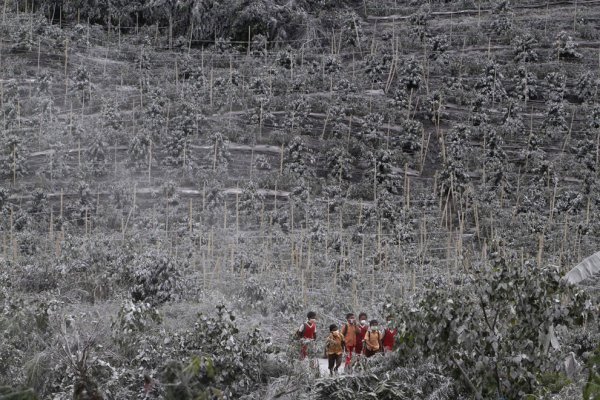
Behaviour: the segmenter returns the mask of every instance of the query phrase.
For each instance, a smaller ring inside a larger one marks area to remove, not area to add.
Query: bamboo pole
[[[237,190],[236,192],[235,198],[236,204],[235,203],[236,217],[236,245],[238,242],[239,234],[240,222],[239,203],[239,195]]]
[[[14,219],[13,214],[13,207],[11,204],[10,209],[10,217],[9,224],[10,222],[9,233],[9,239],[11,246],[12,246],[14,238],[13,233],[13,223]],[[13,251],[13,260],[15,257],[15,255]]]
[[[544,241],[544,234],[545,233],[541,232],[538,235],[538,245],[537,260],[538,268],[541,268],[542,264],[542,260]]]
[[[68,77],[67,72],[68,72],[67,68],[68,64],[68,38],[66,38],[65,41],[64,62],[64,68],[65,88],[65,95],[64,104],[66,105],[67,100],[68,96]]]
[[[188,217],[189,225],[189,230],[190,234],[192,233],[193,229],[193,199],[190,198],[189,201],[189,219]]]
[[[151,178],[152,160],[152,146],[153,142],[150,138],[149,148],[148,161],[148,183],[150,186],[151,182]]]
[[[223,229],[226,230],[227,228],[227,203],[226,199],[224,199],[223,214]]]
[[[284,153],[284,145],[282,144],[281,146],[280,161],[279,175],[281,178],[283,171]]]

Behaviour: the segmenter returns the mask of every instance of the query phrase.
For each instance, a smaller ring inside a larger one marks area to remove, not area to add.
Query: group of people
[[[398,330],[391,315],[387,317],[385,326],[381,330],[377,320],[373,319],[368,321],[366,313],[361,312],[357,321],[354,313],[346,313],[346,321],[341,328],[336,324],[330,324],[329,333],[325,341],[325,354],[327,358],[330,375],[337,374],[345,355],[344,370],[348,371],[352,369],[353,355],[363,355],[368,358],[376,354],[393,350],[396,337]],[[308,357],[309,344],[315,342],[317,328],[316,321],[317,315],[313,310],[307,313],[307,319],[296,333],[296,337],[301,340],[300,358],[304,359]]]

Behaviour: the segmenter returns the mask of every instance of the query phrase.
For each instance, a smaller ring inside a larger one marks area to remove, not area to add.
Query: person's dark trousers
[[[342,354],[329,354],[328,357],[328,367],[331,374],[333,374],[333,372],[337,372],[339,367],[341,364],[343,359]]]

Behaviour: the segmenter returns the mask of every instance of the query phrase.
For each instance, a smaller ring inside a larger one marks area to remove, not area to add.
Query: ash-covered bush
[[[157,249],[152,249],[135,258],[131,264],[127,266],[132,285],[131,292],[132,299],[136,302],[142,302],[157,305],[173,300],[177,299],[178,295],[177,291],[180,286],[179,280],[180,274],[173,258],[167,254]]]
[[[372,398],[383,399],[457,399],[457,394],[451,376],[438,365],[429,362],[408,366],[398,365],[399,357],[395,354],[390,354],[384,357],[374,357],[358,367],[364,370],[356,374],[345,375],[331,379],[320,380],[315,387],[315,397],[322,399],[333,399],[342,398],[352,400]]]
[[[445,281],[433,281],[426,293],[414,305],[402,307],[397,314],[406,326],[406,330],[399,339],[401,359],[407,365],[414,365],[431,359],[444,366],[456,377],[461,389],[483,398],[502,396],[509,398],[520,398],[533,393],[539,396],[548,395],[550,388],[545,386],[543,377],[547,374],[555,374],[565,355],[561,350],[557,330],[583,323],[590,310],[586,305],[586,297],[579,289],[568,287],[555,267],[542,267],[520,262],[517,258],[504,258],[498,251],[498,244],[494,243],[491,249],[488,263],[477,268],[468,279],[472,282],[462,288],[447,289]]]
[[[176,399],[216,398],[211,396],[222,396],[226,398],[238,398],[255,390],[269,378],[263,372],[263,367],[267,360],[268,354],[274,351],[270,338],[264,337],[258,328],[241,332],[236,325],[236,317],[223,305],[217,305],[217,316],[198,315],[198,320],[195,325],[181,336],[181,346],[182,356],[166,364],[163,370],[161,381],[165,388],[165,399]]]

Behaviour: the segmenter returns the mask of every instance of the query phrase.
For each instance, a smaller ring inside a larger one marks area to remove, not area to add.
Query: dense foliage
[[[575,263],[598,250],[600,106],[598,100],[598,9],[592,2],[355,0],[164,0],[30,1],[6,0],[0,14],[0,397],[68,399],[237,398],[253,399],[368,398],[596,398],[599,390],[596,282],[593,277],[572,288],[560,279]],[[328,379],[312,363],[299,361],[300,343],[290,339],[309,309],[317,311],[318,338],[308,353],[320,356],[327,326],[353,310],[381,320],[394,313],[400,331],[395,352],[358,362],[353,373]]]

